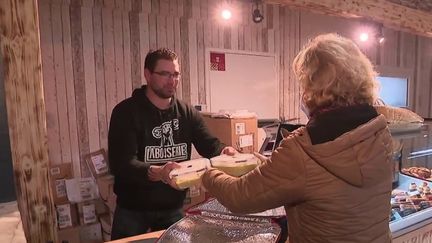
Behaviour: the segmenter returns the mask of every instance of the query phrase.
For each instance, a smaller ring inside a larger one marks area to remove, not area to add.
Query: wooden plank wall
[[[348,37],[353,37],[358,26],[368,25],[358,20],[321,15],[277,5],[259,6],[265,17],[262,23],[256,24],[251,21],[252,5],[245,1],[232,1],[234,12],[233,21],[224,24],[217,16],[217,11],[225,1],[221,0],[39,0],[40,10],[41,39],[49,150],[49,156],[52,164],[73,162],[76,176],[88,176],[88,170],[83,162],[83,155],[101,148],[107,148],[107,133],[111,111],[116,104],[130,95],[133,89],[145,83],[143,60],[149,49],[168,47],[175,50],[180,57],[182,80],[177,95],[184,100],[193,104],[205,104],[205,48],[221,48],[254,52],[278,53],[280,62],[280,114],[283,119],[300,118],[305,122],[305,117],[299,109],[299,88],[291,70],[292,59],[309,38],[321,33],[336,32]],[[383,46],[372,45],[361,47],[375,64],[399,68],[411,69],[414,73],[413,88],[410,93],[412,107],[423,116],[432,117],[430,94],[432,90],[432,40],[427,38],[388,29],[383,29],[387,39]]]
[[[47,142],[46,115],[41,64],[40,31],[38,20],[37,2],[33,0],[9,1],[0,1],[0,49],[2,60],[2,72],[4,76],[0,85],[4,86],[6,109],[7,114],[1,113],[2,116],[6,116],[9,129],[10,148],[13,167],[16,196],[26,240],[33,243],[57,242],[57,238],[55,233],[56,223],[54,219],[56,215],[52,197],[49,176],[49,158]],[[5,232],[5,224],[2,224],[2,233]],[[2,154],[6,153],[4,147],[2,147]],[[1,237],[3,242],[7,241],[5,237]],[[9,186],[2,183],[1,187]]]

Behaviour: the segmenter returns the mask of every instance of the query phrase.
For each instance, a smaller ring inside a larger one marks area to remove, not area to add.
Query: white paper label
[[[102,240],[102,234],[101,227],[100,223],[95,223],[97,224],[94,224],[83,226],[80,227],[80,233],[79,231],[81,242],[101,242]]]
[[[235,133],[236,135],[240,135],[245,134],[245,123],[235,123]]]
[[[60,174],[60,168],[58,167],[53,167],[55,168],[52,168],[51,167],[50,172],[52,176]]]
[[[61,180],[55,180],[55,190],[57,197],[65,197],[66,195],[66,189],[65,180],[63,179],[59,179]]]
[[[108,167],[103,155],[104,154],[98,154],[96,155],[91,157],[91,160],[96,172],[96,174],[100,174],[108,172]]]
[[[67,196],[70,202],[81,202],[83,201],[95,199],[99,197],[99,193],[97,187],[97,186],[93,178],[75,178],[73,179],[67,179],[65,185],[66,183],[66,188]]]
[[[92,191],[91,184],[83,181],[82,180],[79,184],[80,194],[82,199],[85,200],[89,200],[93,199],[92,195]]]
[[[246,147],[253,146],[253,136],[252,134],[248,134],[248,135],[239,136],[239,147],[242,148]]]
[[[63,205],[59,205],[57,206],[58,220],[58,225],[60,229],[62,229],[72,225],[72,221],[70,209],[70,205],[69,204],[65,204]]]
[[[95,205],[94,204],[90,204],[88,205],[84,205],[82,206],[83,214],[83,220],[84,224],[88,224],[96,222],[97,220],[95,209]]]
[[[190,197],[196,197],[200,195],[200,187],[195,186],[191,186],[189,190],[189,193]]]

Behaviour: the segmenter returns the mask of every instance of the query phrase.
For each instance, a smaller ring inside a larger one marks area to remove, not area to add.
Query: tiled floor
[[[0,243],[26,243],[26,241],[22,227],[21,219],[20,218],[20,214],[18,210],[16,201],[12,202],[0,203]]]

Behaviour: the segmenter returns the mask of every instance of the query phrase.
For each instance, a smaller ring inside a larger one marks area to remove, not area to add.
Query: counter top
[[[110,243],[125,243],[129,242],[134,243],[132,242],[141,243],[147,243],[154,242],[163,234],[165,230],[161,230],[161,231],[152,232],[135,236],[125,238],[107,242]]]

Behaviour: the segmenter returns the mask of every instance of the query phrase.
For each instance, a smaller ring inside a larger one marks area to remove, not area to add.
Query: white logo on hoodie
[[[178,119],[174,119],[163,123],[159,126],[153,128],[152,133],[153,137],[160,140],[160,146],[146,146],[145,151],[145,161],[148,163],[161,163],[169,161],[176,161],[183,160],[187,159],[187,144],[185,143],[175,144],[173,137],[173,131],[179,129],[179,123]]]

